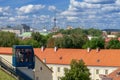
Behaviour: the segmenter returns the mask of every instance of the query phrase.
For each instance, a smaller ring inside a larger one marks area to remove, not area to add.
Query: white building
[[[118,36],[114,35],[107,35],[107,38],[116,38]]]
[[[72,59],[76,59],[78,60],[82,59],[88,67],[90,71],[91,75],[91,80],[100,80],[102,79],[98,76],[102,75],[100,74],[107,75],[109,74],[118,68],[119,66],[120,68],[120,63],[118,61],[120,60],[119,56],[120,58],[120,51],[119,49],[115,50],[97,50],[99,49],[89,51],[85,49],[59,49],[55,50],[51,48],[48,48],[44,49],[44,51],[39,49],[35,49],[35,53],[40,59],[45,60],[46,64],[53,70],[53,80],[60,80],[60,77],[64,76],[64,69],[67,68],[69,69],[70,67],[69,65]]]
[[[20,30],[18,30],[10,28],[4,28],[6,29],[1,29],[1,31],[7,32],[11,32],[17,34],[15,35],[20,35]]]
[[[49,79],[47,78],[50,78],[52,78],[48,76],[50,76],[50,71],[51,73],[50,69],[52,69],[53,73],[52,76],[53,76],[53,80],[60,80],[60,77],[64,76],[64,69],[67,68],[69,69],[70,67],[69,65],[72,59],[76,59],[78,60],[82,59],[85,63],[89,69],[91,74],[91,80],[101,80],[101,78],[99,77],[102,73],[102,75],[107,75],[114,71],[115,70],[120,67],[120,62],[119,64],[120,58],[120,50],[118,49],[107,49],[109,50],[104,49],[100,50],[96,49],[97,50],[91,50],[89,51],[85,49],[60,49],[54,48],[56,49],[50,48],[35,48],[34,51],[37,58],[36,57],[37,61],[36,59],[37,63],[35,64],[40,66],[36,68],[35,67],[36,74],[35,79],[38,80],[41,78],[39,77],[45,77],[46,79],[43,80],[51,80]],[[1,56],[8,60],[9,61],[11,59],[12,49],[10,50],[7,48],[0,48],[0,56]],[[43,66],[39,65],[44,63],[41,62],[41,60],[46,64],[47,64],[48,68],[47,66],[46,68],[45,65],[41,65]],[[45,70],[42,68],[42,69],[40,68],[43,67],[45,67],[45,68],[46,70],[43,72],[39,70],[41,70]],[[37,73],[37,71],[41,72],[42,73]],[[45,75],[46,73],[46,77],[41,74]],[[38,76],[40,75],[42,76]]]

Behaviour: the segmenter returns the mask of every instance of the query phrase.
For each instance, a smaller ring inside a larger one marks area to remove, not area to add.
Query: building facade
[[[118,50],[102,50],[96,49],[97,50],[76,49],[58,49],[56,50],[51,48],[47,48],[45,49],[41,49],[43,50],[37,49],[35,49],[35,53],[40,59],[44,61],[45,59],[45,62],[49,68],[51,68],[53,72],[53,80],[60,80],[60,77],[64,76],[64,69],[66,68],[70,69],[70,63],[72,59],[80,60],[81,58],[84,61],[88,68],[91,74],[90,78],[92,79],[90,80],[103,80],[100,77],[101,73],[103,75],[107,75],[111,73],[119,67],[120,65],[117,61],[119,61],[120,53],[119,55],[120,51],[120,50],[116,49]]]
[[[34,70],[33,68],[31,72],[31,68],[29,71],[28,67],[16,67],[20,69],[18,70],[20,70],[24,73],[31,77],[33,76],[33,79],[36,80],[53,80],[52,75],[52,70],[48,68],[50,67],[46,66],[46,64],[42,62],[39,58],[35,56],[35,67]],[[11,63],[12,66],[12,57],[13,53],[12,52],[12,48],[2,48],[4,47],[0,48],[0,60],[2,60],[1,57],[8,62]]]
[[[91,80],[103,80],[100,77],[101,73],[103,75],[108,75],[113,72],[120,67],[120,62],[119,64],[120,56],[120,50],[118,49],[107,49],[109,50],[104,49],[100,50],[101,49],[93,49],[95,50],[87,49],[69,49],[47,48],[35,48],[34,51],[36,57],[35,61],[36,61],[35,65],[36,65],[34,72],[35,70],[35,80],[42,80],[41,77],[43,77],[47,78],[43,80],[60,80],[60,77],[64,76],[64,69],[66,68],[70,69],[70,63],[72,59],[80,60],[81,58],[84,61],[88,68],[91,74]],[[7,59],[5,60],[11,61],[12,57],[11,59],[12,54],[12,50],[10,47],[10,51],[8,48],[0,48],[0,56],[1,56]],[[52,73],[52,77],[50,76],[51,70],[53,71]]]

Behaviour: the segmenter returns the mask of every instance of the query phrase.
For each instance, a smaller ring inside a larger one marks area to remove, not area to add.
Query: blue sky
[[[54,19],[55,15],[57,20],[56,19],[57,26],[61,27],[59,28],[64,28],[69,25],[74,27],[91,28],[106,29],[104,28],[120,29],[120,0],[0,0],[0,26],[13,25],[25,24],[30,25],[30,26],[35,28],[42,29],[44,26],[49,29],[53,27],[54,25],[53,19]]]

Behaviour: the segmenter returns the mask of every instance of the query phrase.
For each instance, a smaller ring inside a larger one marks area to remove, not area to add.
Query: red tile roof
[[[10,47],[0,47],[0,54],[11,55],[12,53],[12,48]]]
[[[107,76],[112,78],[112,80],[120,80],[120,68],[118,68],[118,69],[109,74],[109,75]]]
[[[55,52],[53,48],[47,48],[42,52],[40,48],[35,48],[34,51],[36,56],[41,59],[41,60],[46,59],[46,63],[49,64],[70,64],[71,60],[74,59],[80,60],[81,58],[85,63],[86,65],[91,66],[115,66],[120,67],[120,62],[119,64],[120,58],[120,49],[103,49],[98,52],[95,51],[97,50],[92,50],[89,52],[88,53],[86,49],[59,49]],[[12,48],[5,48],[1,47],[0,50],[0,54],[11,54],[12,56]]]
[[[105,50],[101,50],[98,52],[95,51],[97,50],[92,50],[88,53],[86,49],[58,49],[57,52],[54,52],[54,49],[50,48],[45,49],[42,53],[40,48],[39,50],[38,48],[36,49],[34,49],[36,56],[37,56],[41,59],[44,60],[42,59],[46,59],[46,63],[51,64],[70,64],[70,63],[72,59],[76,59],[78,60],[83,59],[86,64],[86,65],[93,66],[120,66],[120,63],[117,61],[120,61],[120,50],[118,49],[113,49],[115,50],[111,49],[109,50],[103,49]]]

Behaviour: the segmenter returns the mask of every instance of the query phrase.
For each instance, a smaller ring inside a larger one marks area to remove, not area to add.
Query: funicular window
[[[32,46],[23,46],[17,45],[13,47],[13,66],[20,67],[27,67],[34,66],[35,62],[34,61],[34,52]]]
[[[16,49],[15,51],[17,62],[32,62],[32,50],[30,49]]]

